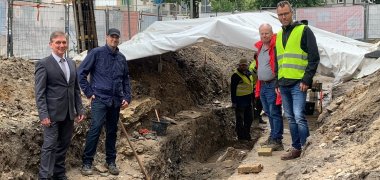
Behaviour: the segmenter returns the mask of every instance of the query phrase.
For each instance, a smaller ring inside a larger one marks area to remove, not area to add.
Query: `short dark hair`
[[[54,41],[52,40],[59,36],[65,36],[63,37],[67,38],[66,34],[64,32],[60,31],[55,31],[51,33],[50,38],[50,42]]]
[[[287,1],[281,1],[277,3],[277,9],[278,7],[282,7],[282,8],[286,6],[287,5],[290,9],[291,12],[293,12],[293,9],[291,4]]]

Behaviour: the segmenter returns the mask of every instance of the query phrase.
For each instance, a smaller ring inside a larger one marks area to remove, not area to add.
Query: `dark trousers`
[[[64,121],[57,122],[53,121],[49,127],[44,127],[44,140],[41,151],[41,158],[39,174],[39,179],[51,178],[53,176],[58,178],[60,177],[64,177],[66,172],[65,165],[65,159],[67,151],[71,142],[73,131],[74,121],[70,119],[68,115]]]
[[[262,118],[260,114],[263,109],[263,108],[260,98],[254,98],[254,119],[262,120]]]
[[[101,101],[94,99],[91,106],[91,114],[92,116],[90,128],[87,135],[85,149],[83,155],[83,164],[93,165],[92,164],[98,143],[100,134],[102,129],[103,125],[105,125],[106,133],[106,139],[105,143],[106,153],[106,163],[110,164],[111,163],[115,163],[116,157],[116,150],[117,126],[119,118],[120,107],[112,107],[114,106],[109,107]]]
[[[235,108],[236,124],[236,128],[235,130],[237,134],[239,140],[251,140],[250,130],[253,120],[252,107],[250,106],[246,106],[248,107],[237,107]]]

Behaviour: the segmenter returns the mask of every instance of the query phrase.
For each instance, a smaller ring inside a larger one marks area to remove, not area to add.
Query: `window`
[[[344,2],[344,0],[337,0],[338,5],[339,4],[343,4]]]

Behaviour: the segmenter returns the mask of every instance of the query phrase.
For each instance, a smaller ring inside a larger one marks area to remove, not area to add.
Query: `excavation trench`
[[[199,109],[195,111],[185,111],[185,114],[199,113],[201,115],[196,118],[189,118],[183,117],[177,125],[173,125],[169,127],[167,136],[161,139],[159,151],[154,161],[147,164],[149,171],[154,179],[221,179],[229,177],[235,170],[248,151],[252,148],[254,141],[241,143],[235,140],[233,111],[229,108],[217,108],[211,108]],[[259,136],[258,132],[252,132],[255,142]]]
[[[229,92],[228,79],[235,65],[235,59],[243,57],[248,58],[253,57],[253,52],[223,46],[217,43],[208,41],[204,43],[189,47],[176,52],[129,62],[133,97],[133,101],[129,109],[121,112],[121,119],[126,126],[133,145],[138,151],[139,156],[144,163],[145,167],[153,179],[222,179],[230,176],[244,157],[244,153],[251,149],[254,143],[258,138],[260,132],[252,130],[253,142],[236,142],[234,111],[229,106]],[[38,116],[34,101],[34,62],[18,59],[0,61],[1,84],[0,85],[0,179],[36,179],[38,173],[40,150],[42,143],[42,129],[39,124]],[[80,174],[81,160],[85,139],[91,116],[87,110],[88,121],[80,124],[75,124],[74,136],[66,159],[67,175],[72,179],[88,179]],[[118,151],[117,162],[122,173],[116,179],[144,179],[140,169],[123,134],[119,129],[117,147]],[[132,137],[142,129],[151,129],[152,121],[155,117],[154,109],[158,110],[161,117],[166,116],[174,119],[177,123],[168,127],[166,136],[159,136],[153,139],[137,139]],[[105,155],[104,146],[104,133],[102,133],[94,163],[96,169],[104,164]],[[112,175],[102,174],[96,171],[94,177],[99,178],[110,178]],[[88,109],[89,102],[83,97],[84,103]]]

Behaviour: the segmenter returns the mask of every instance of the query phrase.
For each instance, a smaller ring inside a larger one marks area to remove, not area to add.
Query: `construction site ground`
[[[122,110],[120,119],[128,130],[128,136],[152,179],[305,179],[380,179],[380,136],[378,132],[380,128],[380,71],[369,76],[332,86],[332,79],[318,75],[316,79],[323,83],[323,110],[319,116],[308,117],[312,132],[301,158],[289,161],[281,161],[279,156],[286,151],[274,152],[271,157],[256,156],[259,142],[267,138],[269,130],[265,125],[260,128],[256,121],[252,127],[253,142],[236,141],[234,112],[231,107],[229,95],[229,79],[240,58],[252,59],[254,51],[228,47],[212,41],[205,41],[178,51],[128,62],[132,81],[133,100],[129,108]],[[42,129],[39,123],[34,97],[34,61],[14,58],[0,58],[0,180],[21,179],[37,179],[40,150],[42,143]],[[83,101],[87,111],[87,121],[76,125],[66,162],[68,179],[80,180],[89,179],[145,179],[124,134],[119,127],[117,146],[117,164],[122,172],[117,176],[109,175],[104,168],[105,154],[104,145],[105,139],[102,133],[94,163],[95,174],[89,177],[80,175],[81,160],[86,134],[91,116],[89,112],[89,101],[83,96]],[[158,136],[152,132],[152,121],[157,120],[154,109],[158,110],[160,118],[172,121],[164,136]],[[260,163],[265,167],[259,174],[237,174],[237,166],[248,163]],[[284,148],[290,148],[290,136],[285,119]]]

